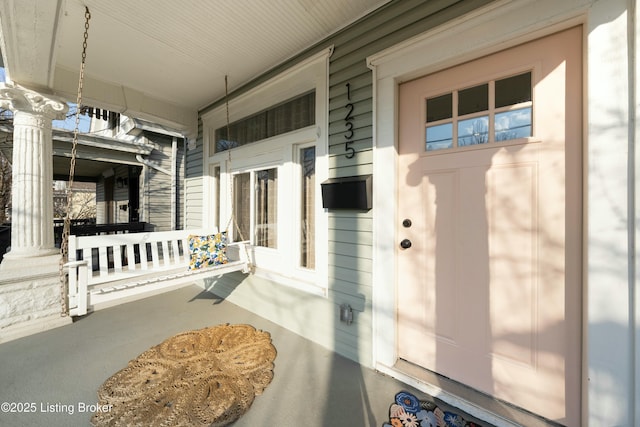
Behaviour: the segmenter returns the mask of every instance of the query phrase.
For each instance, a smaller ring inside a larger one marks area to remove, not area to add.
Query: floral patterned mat
[[[427,401],[420,401],[417,397],[410,393],[403,391],[396,394],[394,403],[389,407],[389,415],[390,421],[383,424],[383,427],[484,427],[479,424],[464,419],[460,414],[447,410],[443,410],[435,403]]]

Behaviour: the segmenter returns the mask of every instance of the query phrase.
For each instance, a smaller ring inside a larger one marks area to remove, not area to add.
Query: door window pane
[[[532,108],[530,107],[519,109],[495,114],[495,141],[505,141],[519,138],[523,138],[532,136]]]
[[[315,266],[315,171],[315,146],[301,149],[302,183],[301,242],[301,266],[312,270]]]
[[[486,83],[481,85],[458,91],[458,115],[460,116],[488,110],[489,106],[488,95],[488,84]]]
[[[495,84],[495,106],[498,108],[530,101],[532,100],[531,79],[531,73],[529,72],[523,74],[496,81]]]
[[[427,119],[427,123],[452,118],[452,94],[451,93],[444,95],[433,98],[427,99]]]
[[[532,71],[476,85],[431,98],[426,98],[425,147],[426,151],[434,151],[514,140],[533,136],[533,124]]]
[[[276,248],[277,242],[277,168],[255,172],[255,223],[256,245],[272,248]]]
[[[473,145],[488,143],[489,131],[489,121],[488,116],[483,116],[470,119],[464,120],[458,122],[458,147]]]
[[[447,123],[441,125],[431,126],[426,128],[426,150],[431,151],[452,148],[453,144],[453,123]]]

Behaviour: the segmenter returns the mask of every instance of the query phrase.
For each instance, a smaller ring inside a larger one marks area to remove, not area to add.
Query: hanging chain
[[[82,54],[76,103],[75,122],[71,154],[69,178],[66,191],[67,203],[63,227],[61,247],[61,256],[59,269],[62,305],[62,316],[67,316],[69,308],[67,295],[68,293],[68,278],[64,272],[64,266],[68,261],[68,247],[70,231],[72,200],[72,195],[76,162],[77,149],[81,107],[82,103],[82,91],[83,87],[89,25],[91,17],[89,9],[85,5],[85,21],[82,48]],[[82,298],[87,296],[78,296]]]
[[[225,94],[226,116],[226,121],[227,139],[229,144],[231,143],[230,126],[229,100],[228,93],[228,77],[229,76],[225,75]],[[231,148],[229,145],[229,162],[231,158],[230,150]]]
[[[227,174],[229,178],[229,197],[231,201],[231,214],[225,230],[227,233],[227,238],[229,238],[228,229],[233,222],[234,230],[234,242],[235,240],[235,231],[237,230],[240,241],[245,241],[242,231],[237,221],[235,213],[234,186],[233,178],[231,167],[231,143],[230,124],[229,107],[228,84],[228,76],[225,74],[225,94],[226,116],[226,123],[228,147]],[[251,261],[250,255],[246,244],[243,244],[246,258],[249,265],[249,270],[253,272],[253,264]]]
[[[237,222],[235,214],[234,185],[231,167],[231,144],[230,123],[229,108],[228,85],[228,76],[225,74],[225,94],[226,116],[227,142],[228,146],[227,173],[229,177],[229,197],[231,201],[231,214],[225,230],[228,231],[232,223],[235,227],[234,232],[234,236],[236,229],[241,240],[244,241],[244,237]]]
[[[228,157],[227,162],[227,174],[229,182],[229,196],[231,203],[231,214],[225,229],[228,239],[228,231],[231,224],[234,220],[235,216],[235,205],[233,189],[234,187],[233,177],[231,172],[231,145],[230,122],[229,108],[228,85],[228,77],[229,76],[225,75],[225,95],[226,117],[226,133]]]

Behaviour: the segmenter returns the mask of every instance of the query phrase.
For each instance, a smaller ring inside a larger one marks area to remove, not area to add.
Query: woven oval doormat
[[[249,325],[230,325],[226,324],[179,334],[146,351],[133,360],[124,368],[109,378],[98,390],[100,409],[109,408],[95,413],[91,421],[95,426],[222,426],[230,424],[247,411],[256,396],[262,393],[273,377],[273,362],[277,354],[269,333],[257,330]]]

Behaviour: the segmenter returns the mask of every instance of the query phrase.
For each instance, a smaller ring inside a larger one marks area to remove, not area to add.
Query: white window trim
[[[255,274],[269,279],[280,284],[325,297],[328,295],[328,243],[325,237],[328,229],[328,216],[322,207],[320,183],[327,179],[329,174],[328,153],[328,99],[329,59],[334,50],[332,45],[259,86],[230,100],[229,105],[229,121],[233,122],[315,89],[315,125],[218,153],[210,153],[209,147],[215,139],[215,130],[226,125],[226,106],[222,105],[202,115],[203,129],[203,169],[205,173],[203,184],[203,204],[205,208],[202,227],[209,228],[216,225],[206,223],[213,215],[207,214],[217,207],[212,193],[215,180],[212,174],[213,166],[220,166],[220,192],[228,196],[220,198],[220,223],[223,228],[229,221],[232,203],[229,196],[231,174],[274,167],[278,167],[278,243],[276,249],[257,247],[253,248],[256,263]],[[300,174],[296,152],[301,146],[316,146],[316,201],[315,216],[316,238],[315,247],[316,259],[315,270],[300,268],[299,242],[296,238],[301,219],[299,208],[300,197],[296,192]]]
[[[316,147],[314,143],[301,143],[293,146],[293,159],[292,164],[294,168],[293,174],[291,182],[292,186],[292,193],[294,196],[294,208],[291,213],[297,218],[290,225],[291,229],[292,241],[298,245],[292,248],[292,257],[294,264],[295,275],[298,277],[304,277],[306,281],[313,281],[316,273],[316,269],[310,269],[302,266],[302,258],[300,244],[302,237],[301,227],[302,217],[302,175],[303,171],[301,155],[300,154],[301,150],[312,147]],[[315,198],[316,205],[315,210],[316,215],[323,210],[317,205],[321,198],[321,193],[318,193],[320,182],[317,178],[317,172],[316,170],[315,187],[316,187]],[[318,254],[315,252],[315,262],[317,265]],[[315,243],[317,243],[318,237],[316,233]],[[317,151],[316,153],[316,162],[317,160]]]
[[[255,172],[271,169],[277,169],[277,180],[278,184],[277,193],[276,220],[278,225],[276,231],[276,247],[253,246],[252,249],[254,260],[256,266],[278,264],[281,252],[280,248],[287,240],[280,229],[283,212],[285,210],[282,205],[282,183],[281,183],[284,166],[281,166],[280,160],[270,163],[264,163],[249,167],[231,168],[229,177],[232,183],[235,176],[241,174],[250,173],[250,188],[255,190]],[[243,236],[246,240],[253,241],[255,237],[255,192],[251,190],[252,192],[250,199],[250,236]],[[239,236],[237,236],[232,222],[229,231],[235,241],[239,240]],[[229,191],[220,191],[226,195],[229,206],[233,203],[232,196]],[[227,218],[232,214],[229,212]]]
[[[209,213],[208,217],[209,221],[208,225],[205,229],[220,230],[224,226],[221,222],[219,204],[219,195],[217,189],[215,173],[215,168],[220,168],[220,176],[218,180],[222,181],[222,167],[220,163],[211,163],[208,165],[209,171],[211,195],[209,199]],[[222,189],[222,182],[219,183],[220,189]],[[214,218],[218,220],[214,222]]]

